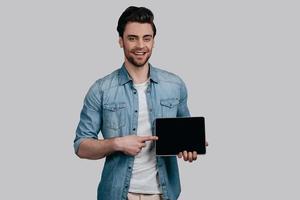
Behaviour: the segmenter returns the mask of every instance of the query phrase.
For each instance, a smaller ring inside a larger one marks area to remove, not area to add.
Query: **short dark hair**
[[[118,21],[117,31],[118,31],[120,37],[123,37],[123,34],[127,23],[130,22],[148,23],[151,24],[153,31],[153,37],[155,37],[156,33],[156,28],[154,22],[153,23],[154,17],[152,11],[144,7],[140,7],[130,6],[123,12]]]

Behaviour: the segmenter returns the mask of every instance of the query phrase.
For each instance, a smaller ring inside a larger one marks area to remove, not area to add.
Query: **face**
[[[124,31],[123,38],[119,37],[119,42],[124,51],[126,61],[136,67],[143,67],[148,61],[151,55],[153,46],[154,44],[153,32],[151,24],[147,23],[128,22],[126,26]]]

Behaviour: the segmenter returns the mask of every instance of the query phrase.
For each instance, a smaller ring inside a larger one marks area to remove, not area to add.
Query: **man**
[[[80,158],[97,159],[106,158],[98,190],[98,200],[103,200],[168,199],[173,200],[177,199],[180,193],[180,182],[176,156],[160,157],[155,157],[154,141],[158,139],[153,133],[153,121],[159,117],[181,117],[190,116],[187,104],[187,92],[184,82],[176,75],[154,67],[148,61],[152,52],[156,30],[153,20],[153,14],[149,9],[142,7],[138,8],[131,6],[126,9],[119,18],[118,25],[119,41],[120,47],[124,49],[125,61],[121,68],[98,80],[93,84],[86,95],[80,117],[80,121],[77,128],[74,143],[75,152]],[[179,152],[178,157],[191,162],[197,158],[197,152],[185,152]],[[98,132],[101,131],[104,139],[98,139]]]

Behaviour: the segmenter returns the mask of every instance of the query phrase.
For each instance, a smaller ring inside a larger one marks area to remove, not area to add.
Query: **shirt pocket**
[[[125,126],[126,105],[126,103],[122,102],[115,102],[113,103],[108,103],[103,105],[103,127],[106,128],[117,130],[124,126]]]
[[[179,103],[179,99],[177,98],[169,98],[167,99],[161,99],[160,102],[162,114],[163,117],[176,117],[177,115],[177,108]]]

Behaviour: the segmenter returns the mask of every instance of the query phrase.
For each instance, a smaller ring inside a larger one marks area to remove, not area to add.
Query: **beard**
[[[133,53],[137,50],[135,49],[129,52],[126,52],[124,49],[124,53],[126,58],[133,66],[138,67],[136,68],[142,67],[146,64],[151,56],[152,52],[148,50],[146,52],[148,53],[146,53],[147,55],[145,59],[145,60],[140,61],[130,54]]]

